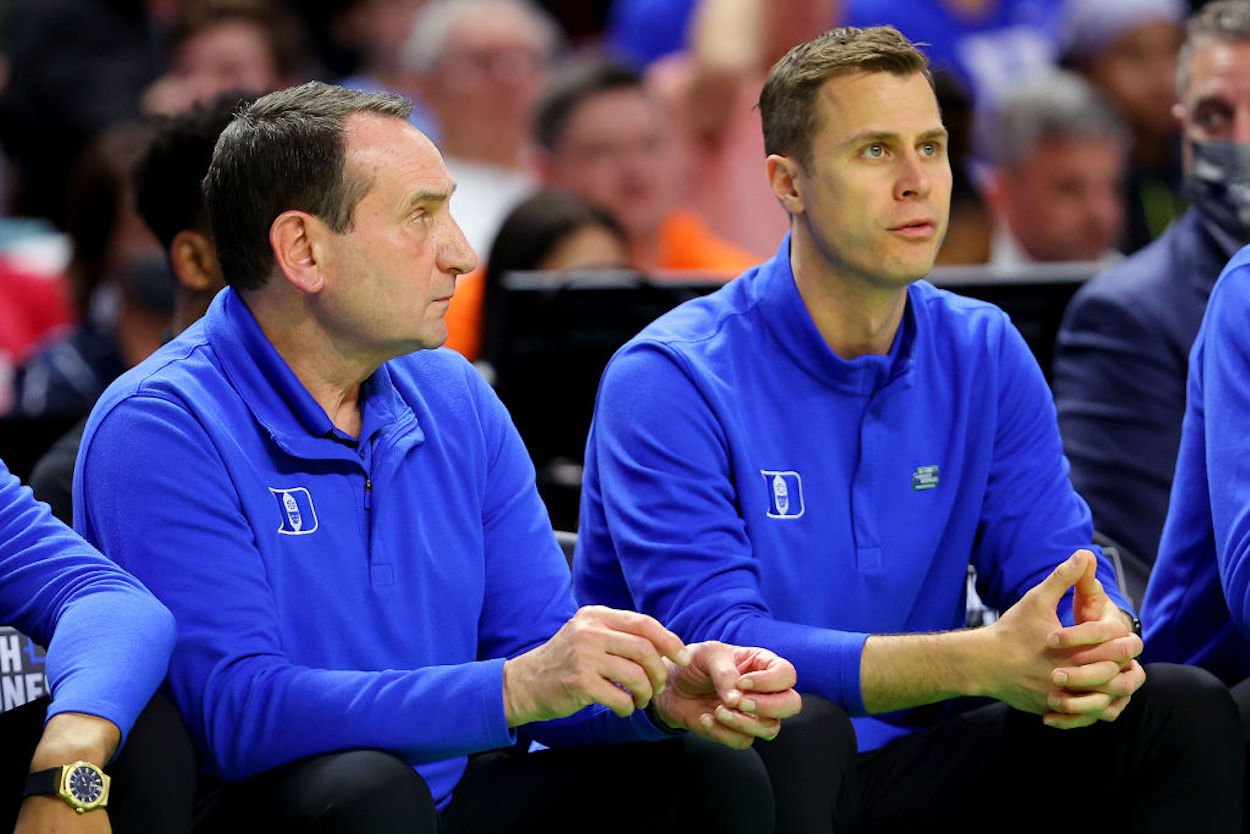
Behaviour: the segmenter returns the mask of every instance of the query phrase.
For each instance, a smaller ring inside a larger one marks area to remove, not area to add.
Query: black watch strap
[[[63,766],[57,766],[28,774],[23,794],[23,798],[35,795],[59,795],[63,770]]]
[[[1131,612],[1125,609],[1120,609],[1131,621],[1133,632],[1140,637],[1142,636],[1142,624],[1139,618],[1138,618]]]

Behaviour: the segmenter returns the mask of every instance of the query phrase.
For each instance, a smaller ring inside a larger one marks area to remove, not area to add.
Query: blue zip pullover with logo
[[[1049,389],[1024,341],[1001,309],[917,282],[908,288],[904,319],[889,353],[844,361],[829,349],[804,306],[791,272],[788,235],[776,256],[707,297],[685,303],[646,328],[611,359],[600,385],[587,451],[573,587],[580,602],[639,607],[689,641],[711,639],[769,648],[796,664],[799,689],[831,698],[854,716],[865,716],[859,677],[863,643],[870,634],[948,630],[964,626],[967,566],[976,567],[979,596],[1003,611],[1077,549],[1091,546],[1091,514],[1069,483]],[[872,749],[927,720],[918,712],[854,718],[861,750]],[[1099,579],[1123,608],[1110,565],[1100,556]],[[1061,618],[1070,623],[1071,594],[1062,603]]]
[[[511,745],[517,737],[506,725],[502,694],[502,661],[543,643],[574,613],[568,570],[534,486],[534,468],[504,408],[472,367],[451,350],[422,351],[383,364],[363,385],[361,442],[340,433],[270,343],[239,296],[227,288],[215,298],[205,318],[111,385],[93,412],[83,439],[74,486],[75,525],[106,554],[139,576],[176,616],[178,634],[166,686],[211,767],[232,782],[305,756],[355,747],[394,751],[416,766],[441,808],[446,804],[471,752]],[[526,730],[551,746],[663,737],[640,711],[624,722],[599,706]]]

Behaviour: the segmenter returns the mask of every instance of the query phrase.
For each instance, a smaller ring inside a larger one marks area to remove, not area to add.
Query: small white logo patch
[[[794,471],[759,470],[765,480],[768,499],[767,517],[792,519],[801,517],[805,510],[802,488],[801,476]]]
[[[304,486],[284,489],[269,488],[277,501],[281,522],[277,532],[289,535],[302,535],[315,532],[318,526],[318,522],[309,491]]]

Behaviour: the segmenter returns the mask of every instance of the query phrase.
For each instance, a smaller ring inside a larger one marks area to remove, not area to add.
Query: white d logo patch
[[[289,535],[301,535],[316,532],[318,522],[309,491],[301,486],[296,488],[279,489],[269,488],[277,501],[281,522],[277,532]]]
[[[801,476],[794,471],[759,470],[765,481],[768,504],[766,515],[770,518],[800,518],[804,513],[805,508],[802,488]]]

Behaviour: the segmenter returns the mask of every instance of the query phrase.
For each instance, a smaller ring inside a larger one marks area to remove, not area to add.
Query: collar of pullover
[[[870,396],[889,386],[908,386],[911,380],[916,329],[916,305],[912,286],[908,290],[908,297],[903,317],[888,354],[862,356],[849,360],[841,358],[830,348],[814,322],[797,288],[790,262],[790,236],[788,232],[774,257],[760,265],[754,281],[755,301],[770,334],[792,361],[815,378],[837,389],[849,393]]]
[[[233,289],[228,288],[217,295],[205,317],[209,340],[215,353],[220,357],[224,371],[258,421],[278,444],[292,455],[313,458],[358,458],[351,444],[342,442],[348,437],[335,427],[326,412],[305,387],[267,338],[250,310]],[[387,365],[383,364],[361,386],[362,428],[360,442],[371,441],[375,434],[392,427],[401,427],[415,420],[415,416],[396,390]]]

